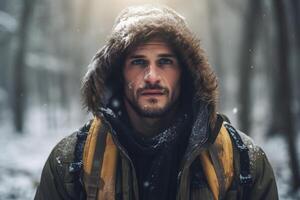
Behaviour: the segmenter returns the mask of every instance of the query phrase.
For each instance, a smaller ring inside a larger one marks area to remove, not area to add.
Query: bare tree
[[[3,89],[8,92],[8,88],[9,82],[8,84],[9,71],[9,67],[11,64],[11,45],[13,38],[14,34],[16,33],[17,23],[15,18],[9,13],[8,4],[7,0],[2,0],[0,3],[0,62],[1,60],[0,69],[1,70],[0,77],[0,88],[4,88]]]
[[[226,102],[226,98],[225,91],[224,87],[225,88],[224,84],[225,76],[223,68],[224,67],[222,63],[222,55],[221,51],[222,47],[220,35],[220,31],[218,22],[217,17],[218,19],[218,4],[213,0],[208,0],[207,3],[209,16],[209,28],[211,36],[214,62],[214,66],[213,67],[215,68],[219,78],[219,86],[221,91],[220,95],[221,101],[220,100],[221,106],[220,104],[221,108],[223,107],[222,103]]]
[[[295,34],[296,32],[295,38],[297,43],[297,47],[300,48],[300,4],[299,0],[291,0],[289,1],[292,9],[291,15],[292,15],[294,25],[295,29]]]
[[[25,105],[26,89],[26,65],[25,60],[28,44],[27,45],[29,30],[29,25],[34,6],[35,0],[24,0],[20,18],[19,29],[17,38],[18,40],[18,45],[15,56],[14,61],[15,59],[14,70],[14,88],[13,105],[14,123],[15,127],[18,132],[23,132],[23,125]]]
[[[285,7],[286,1],[280,0],[274,0],[274,9],[277,23],[278,39],[278,57],[277,55],[279,73],[277,85],[277,98],[280,98],[281,102],[280,106],[278,108],[278,114],[282,123],[282,131],[286,139],[288,146],[288,150],[290,158],[290,164],[292,172],[292,188],[295,190],[300,188],[300,179],[299,166],[297,158],[297,152],[295,140],[296,136],[295,123],[292,111],[292,87],[291,83],[290,70],[289,55],[290,51],[288,31],[287,20],[287,13]]]
[[[83,67],[85,59],[84,52],[85,54],[87,40],[87,36],[89,25],[89,21],[90,13],[92,2],[91,0],[87,0],[81,2],[79,17],[78,23],[74,26],[77,26],[77,30],[75,35],[74,36],[74,43],[73,41],[74,47],[74,63],[75,67],[74,74],[71,76],[76,80],[80,80],[81,76],[81,73],[84,68]],[[78,89],[76,89],[76,92],[78,92]]]
[[[296,49],[295,48],[296,52],[295,54],[298,55],[300,54],[300,4],[299,0],[290,0],[290,7],[292,11],[293,12],[288,12],[293,16],[291,17],[292,21],[292,25],[294,29],[293,42],[295,43]],[[297,112],[296,110],[298,120],[300,120],[300,91],[296,89],[295,94],[297,102]],[[299,79],[300,72],[300,68],[299,66],[295,66],[295,74],[298,75],[296,78],[295,84],[300,85],[300,77]],[[300,56],[296,56],[296,63],[300,64]]]
[[[242,38],[240,44],[240,53],[238,62],[239,76],[239,89],[238,91],[240,108],[239,115],[239,125],[241,130],[250,133],[251,121],[250,117],[251,115],[251,88],[252,66],[253,54],[254,56],[255,43],[257,36],[258,31],[258,27],[260,19],[262,4],[261,0],[252,0],[247,3],[249,3],[247,12],[244,17],[243,27],[241,32]]]

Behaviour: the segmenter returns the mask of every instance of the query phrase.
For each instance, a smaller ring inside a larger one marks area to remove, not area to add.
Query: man
[[[124,9],[118,18],[107,43],[95,56],[84,79],[82,88],[85,105],[94,115],[94,119],[72,135],[62,140],[54,149],[46,162],[35,198],[37,200],[52,199],[120,199],[124,200],[141,199],[146,200],[171,199],[190,200],[213,199],[278,199],[276,185],[272,169],[263,151],[253,144],[252,140],[242,133],[237,131],[225,118],[216,113],[217,80],[205,57],[198,41],[189,30],[183,18],[170,8],[149,6],[141,6]]]

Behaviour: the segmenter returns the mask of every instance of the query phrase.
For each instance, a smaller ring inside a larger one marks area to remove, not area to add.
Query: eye
[[[158,64],[161,65],[170,65],[174,63],[172,59],[168,58],[161,58],[158,60]]]
[[[148,64],[146,60],[142,59],[135,59],[131,61],[132,66],[133,65],[146,66],[148,65],[146,64]]]

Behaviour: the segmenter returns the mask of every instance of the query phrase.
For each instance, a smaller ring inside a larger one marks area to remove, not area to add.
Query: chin
[[[145,117],[154,118],[161,117],[165,115],[167,113],[168,109],[166,105],[162,105],[144,104],[142,107],[140,104],[139,109],[139,114],[140,114]]]
[[[165,116],[173,107],[173,103],[169,102],[167,98],[166,99],[158,98],[143,98],[135,99],[138,101],[130,100],[128,97],[127,101],[131,107],[136,113],[142,117],[153,118],[160,118]]]
[[[164,109],[141,109],[140,111],[140,115],[144,117],[153,118],[157,118],[162,117],[166,114],[166,110]]]

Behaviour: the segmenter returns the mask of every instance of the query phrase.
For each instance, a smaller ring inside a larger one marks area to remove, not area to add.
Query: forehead
[[[142,43],[133,48],[129,53],[129,55],[139,54],[151,52],[152,53],[163,53],[174,54],[173,50],[170,45],[166,42],[160,39],[153,39],[149,41],[148,42]]]

